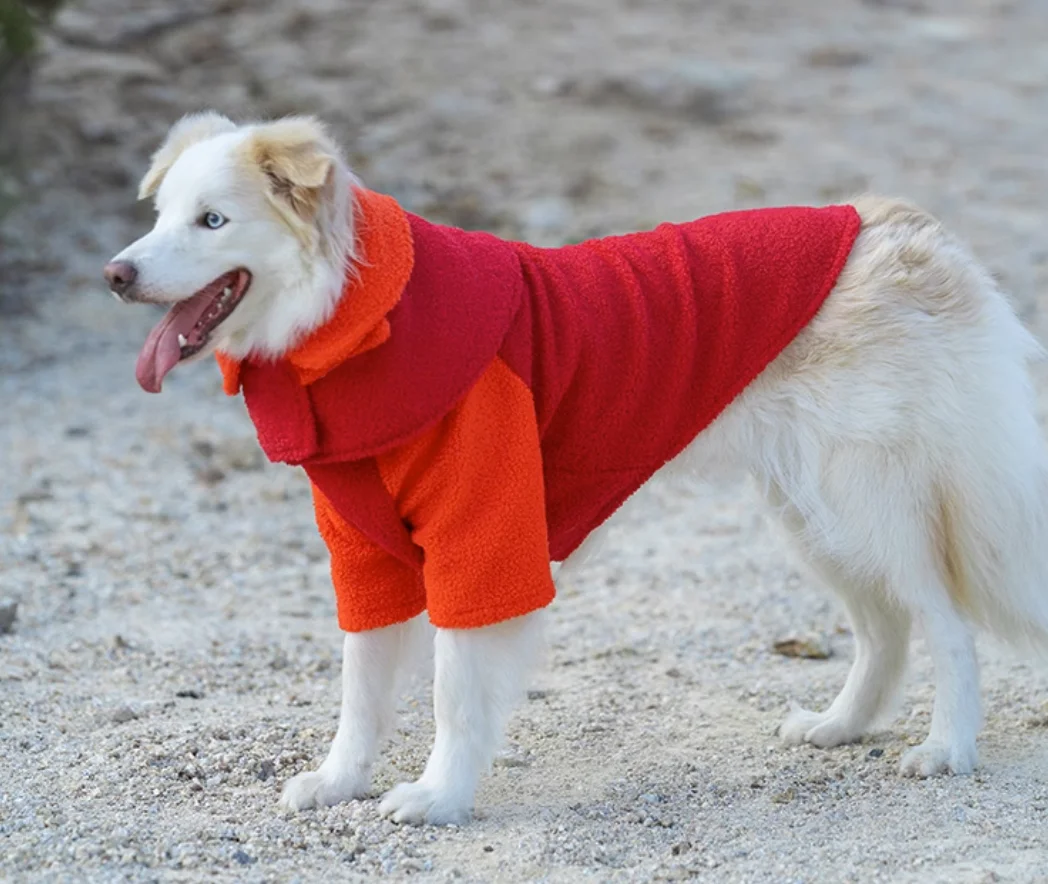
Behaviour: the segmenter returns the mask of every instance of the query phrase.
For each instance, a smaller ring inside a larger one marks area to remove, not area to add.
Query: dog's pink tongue
[[[136,377],[141,387],[147,392],[160,393],[164,376],[180,361],[181,354],[180,335],[188,336],[212,300],[212,292],[201,292],[189,299],[175,305],[149,334],[139,354],[136,365]]]

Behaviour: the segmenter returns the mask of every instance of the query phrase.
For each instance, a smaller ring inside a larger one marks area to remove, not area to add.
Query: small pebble
[[[5,600],[0,603],[0,635],[8,634],[12,632],[17,615],[18,603],[12,600]]]
[[[123,705],[114,710],[111,716],[111,720],[116,723],[125,723],[136,719],[140,716],[130,705]]]

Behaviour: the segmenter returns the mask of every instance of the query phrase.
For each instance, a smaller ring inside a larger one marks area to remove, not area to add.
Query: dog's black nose
[[[125,261],[114,261],[107,264],[104,269],[104,276],[112,292],[123,299],[135,282],[137,275],[137,271],[134,265]]]

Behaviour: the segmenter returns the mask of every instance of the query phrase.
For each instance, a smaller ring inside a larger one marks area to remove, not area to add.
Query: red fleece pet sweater
[[[785,348],[818,311],[840,274],[861,227],[852,206],[734,212],[557,249],[543,249],[431,224],[406,213],[389,197],[357,191],[363,261],[346,286],[333,318],[280,362],[236,362],[219,356],[228,394],[242,392],[269,460],[303,465],[313,484],[318,525],[330,551],[341,628],[350,631],[380,628],[427,611],[434,625],[446,628],[478,628],[548,605],[555,594],[548,562],[565,558],[657,470],[683,450]]]

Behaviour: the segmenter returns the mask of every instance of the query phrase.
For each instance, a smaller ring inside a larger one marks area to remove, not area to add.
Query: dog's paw
[[[410,783],[401,783],[384,795],[379,807],[380,814],[398,823],[441,825],[463,825],[472,818],[472,809],[453,796],[449,796],[446,790],[436,789],[420,781]]]
[[[819,748],[830,748],[854,742],[861,738],[862,732],[856,729],[853,724],[843,717],[810,711],[794,705],[790,713],[779,728],[779,735],[787,744],[794,745],[808,743]]]
[[[824,714],[804,709],[791,703],[791,710],[778,729],[779,736],[789,745],[799,745],[805,742],[807,734],[814,728],[821,724],[827,718]]]
[[[930,739],[911,749],[904,754],[900,764],[900,770],[903,775],[924,778],[946,773],[958,775],[967,775],[972,773],[977,763],[977,752],[974,746],[953,746],[940,741]]]
[[[346,773],[333,772],[322,767],[318,770],[298,774],[287,782],[280,799],[280,806],[286,810],[295,812],[315,807],[326,807],[364,796],[370,791],[367,780],[354,772]]]

